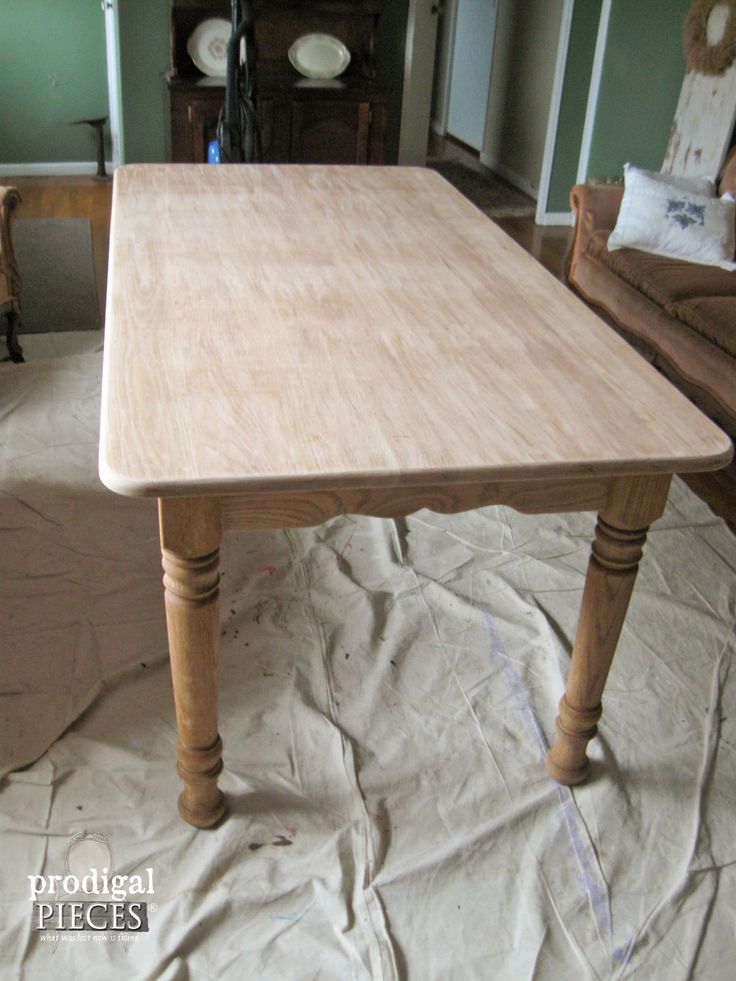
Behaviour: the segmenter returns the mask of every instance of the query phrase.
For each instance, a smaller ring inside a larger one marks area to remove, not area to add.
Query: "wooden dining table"
[[[649,525],[662,514],[672,473],[718,469],[731,459],[731,441],[605,323],[440,176],[424,167],[129,165],[114,174],[100,448],[100,478],[115,493],[158,497],[166,611],[178,733],[176,752],[184,787],[178,803],[181,816],[199,829],[217,824],[226,808],[217,780],[223,765],[217,715],[219,549],[229,530],[315,526],[343,513],[398,518],[423,508],[448,513],[501,504],[528,513],[594,511],[598,514],[567,682],[546,764],[552,779],[572,786],[588,774],[586,748],[601,714],[601,696],[620,634]]]

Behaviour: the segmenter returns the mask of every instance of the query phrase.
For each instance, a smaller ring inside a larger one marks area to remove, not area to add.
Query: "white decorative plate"
[[[350,63],[351,57],[347,47],[336,37],[326,34],[312,33],[298,38],[289,49],[288,56],[293,67],[303,76],[312,79],[330,79],[335,78],[344,72]]]
[[[226,76],[227,58],[227,45],[231,32],[231,25],[227,20],[220,18],[210,18],[199,23],[187,41],[187,52],[198,69],[208,76],[221,77]]]

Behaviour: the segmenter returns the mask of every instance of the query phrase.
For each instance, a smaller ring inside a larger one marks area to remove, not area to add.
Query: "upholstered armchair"
[[[11,227],[13,212],[21,199],[18,191],[11,187],[0,187],[0,315],[4,314],[7,322],[6,339],[10,360],[17,362],[24,362],[22,350],[17,339],[17,331],[20,315],[20,302],[21,280],[12,244]]]

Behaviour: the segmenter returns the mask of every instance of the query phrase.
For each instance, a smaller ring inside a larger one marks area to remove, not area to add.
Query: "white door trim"
[[[541,217],[541,221],[539,214],[535,218],[535,223],[539,225],[552,226],[574,226],[575,222],[575,217],[572,211],[564,212],[545,212]]]
[[[409,0],[405,49],[402,101],[399,137],[398,164],[424,166],[426,162],[428,138],[431,120],[431,101],[436,47],[438,6],[431,0]],[[429,28],[428,16],[433,22]]]
[[[405,45],[402,102],[399,135],[398,163],[413,162],[406,159],[408,155],[413,155],[413,148],[408,148],[406,134],[408,117],[406,93],[409,89],[412,73],[414,69],[414,43],[416,8],[417,0],[409,0],[409,8],[407,18],[407,27]]]
[[[537,224],[550,224],[550,219],[547,210],[549,191],[559,119],[565,72],[567,61],[575,0],[564,0],[561,15],[554,75],[549,108],[535,219]]]
[[[588,169],[599,96],[612,4],[612,0],[603,0],[600,17],[591,75],[591,79],[588,97],[576,181],[583,184],[588,179]]]
[[[122,109],[121,79],[120,72],[118,8],[116,0],[100,0],[104,11],[106,42],[106,55],[108,86],[109,121],[112,142],[112,169],[118,167],[124,160],[124,147]]]

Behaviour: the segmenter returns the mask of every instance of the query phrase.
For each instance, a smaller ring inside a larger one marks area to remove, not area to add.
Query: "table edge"
[[[723,433],[726,445],[721,451],[704,456],[675,459],[617,461],[611,460],[470,468],[405,471],[330,473],[298,475],[264,475],[185,480],[143,480],[133,479],[117,472],[107,465],[100,444],[99,475],[102,482],[109,490],[124,496],[160,498],[222,496],[273,493],[296,493],[321,490],[360,489],[399,487],[422,487],[461,484],[481,484],[487,482],[510,482],[561,481],[598,477],[617,477],[714,471],[726,467],[733,459],[734,447],[729,437]]]

